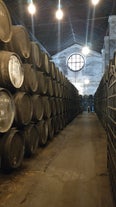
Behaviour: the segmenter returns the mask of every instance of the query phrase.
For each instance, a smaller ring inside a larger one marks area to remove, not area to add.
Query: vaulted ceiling
[[[37,10],[36,14],[33,19],[33,22],[30,15],[27,10],[29,0],[4,0],[9,11],[12,19],[12,24],[20,24],[24,25],[27,29],[29,33],[31,38],[39,41],[46,49],[51,55],[53,55],[62,50],[76,43],[83,45],[87,42],[90,47],[94,50],[100,52],[103,47],[104,36],[108,34],[108,19],[110,15],[116,15],[116,0],[100,0],[100,4],[95,7],[93,7],[90,0],[61,0],[61,6],[64,12],[64,18],[59,24],[55,17],[55,12],[58,7],[58,0],[33,0],[36,6]]]

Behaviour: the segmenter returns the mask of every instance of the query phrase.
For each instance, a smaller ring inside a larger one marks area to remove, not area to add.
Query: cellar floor
[[[56,136],[53,141],[49,143],[47,147],[43,149],[39,149],[36,155],[30,159],[25,159],[21,168],[21,169],[11,173],[10,175],[0,173],[0,207],[69,207],[114,207],[109,180],[107,169],[107,165],[106,156],[107,152],[106,141],[106,137],[105,132],[97,118],[94,113],[84,113],[77,117],[62,131]]]

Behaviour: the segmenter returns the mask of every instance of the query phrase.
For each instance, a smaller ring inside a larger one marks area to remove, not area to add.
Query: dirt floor
[[[10,175],[4,175],[0,172],[0,207],[115,207],[113,202],[107,169],[107,163],[106,159],[107,153],[106,138],[106,134],[96,116],[94,113],[84,113],[77,117],[62,131],[56,136],[53,141],[49,143],[47,147],[43,149],[39,149],[36,155],[30,159],[25,159],[21,168],[21,169],[11,173]]]

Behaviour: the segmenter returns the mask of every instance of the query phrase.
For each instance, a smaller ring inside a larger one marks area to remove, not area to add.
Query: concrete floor
[[[107,168],[106,153],[107,155],[106,146],[106,136],[104,131],[99,121],[94,113],[90,114],[84,113],[76,118],[58,135],[57,135],[53,141],[49,143],[47,147],[43,149],[38,149],[37,155],[30,159],[24,159],[23,165],[21,169],[9,175],[4,175],[0,174],[0,207],[46,207],[116,207],[113,203]]]

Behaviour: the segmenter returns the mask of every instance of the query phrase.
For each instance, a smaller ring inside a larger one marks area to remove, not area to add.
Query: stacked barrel
[[[113,193],[116,201],[116,53],[114,53],[114,57],[112,61],[110,61],[109,73],[108,82],[108,123],[107,128],[108,146],[108,164],[109,174],[112,186]]]
[[[103,76],[101,80],[97,90],[94,97],[95,99],[95,112],[97,113],[98,117],[102,123],[105,129],[107,128],[107,104],[108,88],[108,83],[107,70],[106,72]]]
[[[113,60],[110,60],[108,71],[106,71],[104,75],[96,92],[95,97],[95,106],[96,112],[98,115],[98,116],[102,122],[104,127],[105,127],[107,135],[107,162],[112,189],[115,200],[116,202],[116,51],[114,54]]]
[[[30,156],[36,153],[38,146],[46,146],[48,140],[52,140],[54,136],[68,124],[74,117],[80,113],[80,101],[78,92],[76,89],[56,66],[48,54],[42,51],[38,43],[31,41],[25,27],[20,25],[12,26],[10,16],[6,7],[2,0],[0,0],[0,150],[1,168],[6,170],[11,169],[18,168],[22,163],[24,156]]]

